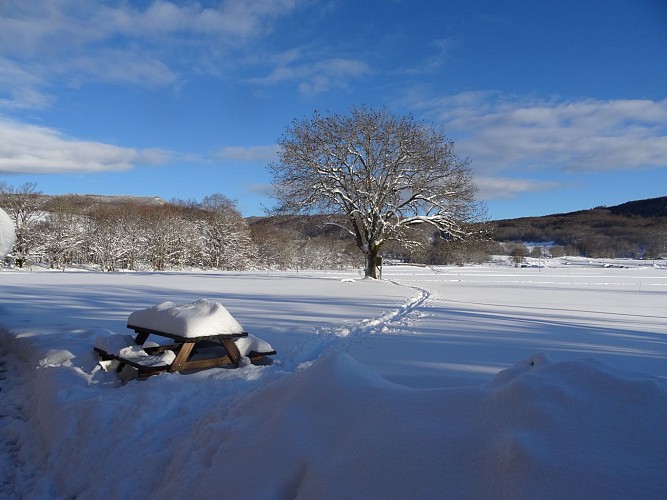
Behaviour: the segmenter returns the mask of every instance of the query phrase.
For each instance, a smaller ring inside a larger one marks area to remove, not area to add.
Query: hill
[[[515,241],[541,243],[561,247],[563,252],[570,255],[575,254],[599,258],[621,257],[654,258],[667,254],[667,197],[655,198],[628,202],[612,207],[597,207],[593,209],[545,216],[500,220],[491,222],[493,239],[498,242],[506,242]]]
[[[49,211],[54,205],[59,204],[66,203],[71,206],[79,209],[83,212],[92,207],[97,205],[116,206],[130,205],[149,206],[164,206],[167,202],[156,196],[151,197],[147,196],[142,197],[123,195],[106,195],[84,194],[54,195],[48,195],[40,194],[38,196],[40,205],[44,210]]]
[[[617,215],[649,217],[667,217],[667,196],[663,197],[628,202],[609,208],[608,210]]]

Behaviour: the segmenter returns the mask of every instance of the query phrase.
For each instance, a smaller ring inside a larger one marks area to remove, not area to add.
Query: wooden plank
[[[185,371],[206,369],[224,366],[229,366],[234,364],[229,357],[226,355],[221,357],[204,359],[196,360],[191,360],[185,363],[180,371]]]
[[[101,360],[106,361],[112,360],[117,358],[112,354],[110,354],[106,351],[100,348],[96,347],[94,347],[94,351],[100,356]]]
[[[174,343],[176,344],[160,345],[156,346],[144,347],[143,348],[146,353],[151,355],[156,354],[162,353],[168,350],[171,350],[175,352],[179,351],[183,344],[181,343]]]
[[[253,359],[253,358],[269,356],[278,354],[277,353],[277,351],[273,350],[275,351],[258,352],[254,351],[249,352],[247,355],[249,358]]]
[[[122,363],[120,364],[125,364],[133,367],[138,369],[140,372],[145,371],[150,371],[154,370],[159,371],[164,371],[168,369],[170,365],[166,364],[162,365],[144,365],[138,362],[119,356],[115,356],[113,357]]]
[[[234,365],[238,367],[227,354],[225,356],[193,360],[188,360],[182,367],[179,372],[194,370],[198,370]],[[261,362],[268,356],[276,354],[276,351],[269,351],[260,353],[254,352],[249,353],[248,356],[252,362]]]
[[[184,342],[169,370],[171,372],[180,371],[183,366],[188,360],[196,342]]]

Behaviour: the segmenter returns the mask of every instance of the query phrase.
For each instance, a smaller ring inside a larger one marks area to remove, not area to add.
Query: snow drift
[[[101,391],[84,382],[84,373],[72,369],[72,354],[51,352],[36,375],[43,396],[34,409],[38,442],[49,454],[41,460],[40,494],[93,499],[101,495],[128,498],[215,498],[222,492],[229,498],[543,498],[660,498],[667,489],[664,466],[667,461],[667,381],[647,375],[621,371],[593,360],[552,363],[541,353],[499,373],[490,383],[470,388],[416,389],[391,383],[344,353],[334,352],[288,376],[262,380],[245,399],[226,381],[165,375]],[[226,373],[252,385],[252,378],[242,371],[262,368],[248,367]],[[40,450],[23,449],[24,457],[34,459]]]
[[[550,363],[542,356],[535,356],[498,375],[490,384],[466,389],[413,389],[391,384],[342,353],[336,353],[293,376],[280,381],[237,408],[218,432],[212,433],[210,423],[194,432],[197,442],[209,441],[205,450],[194,450],[196,467],[192,474],[162,487],[159,493],[211,497],[223,490],[232,496],[257,498],[577,498],[599,496],[606,498],[659,498],[667,489],[664,467],[667,462],[667,383],[649,376],[620,372],[594,361]]]

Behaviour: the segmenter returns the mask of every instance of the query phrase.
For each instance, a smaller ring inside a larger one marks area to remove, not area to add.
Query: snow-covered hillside
[[[0,495],[4,498],[155,498],[159,497],[338,498],[663,498],[667,487],[667,268],[582,261],[546,268],[481,267],[441,268],[386,267],[383,281],[361,280],[356,272],[270,273],[107,273],[28,271],[0,271],[0,391],[2,406],[0,424]],[[218,299],[249,332],[266,340],[278,351],[274,365],[209,370],[184,375],[166,374],[124,384],[100,369],[91,350],[96,338],[129,333],[125,326],[129,313],[166,301],[185,303],[201,298]]]

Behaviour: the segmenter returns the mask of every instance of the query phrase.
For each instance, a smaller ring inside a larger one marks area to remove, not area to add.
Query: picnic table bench
[[[136,333],[131,343],[128,339],[120,339],[121,344],[111,348],[103,343],[94,347],[94,351],[99,355],[102,361],[115,360],[119,362],[116,372],[120,372],[127,364],[138,371],[139,379],[163,372],[179,372],[225,366],[238,367],[244,357],[249,358],[250,362],[257,364],[276,354],[269,344],[245,332],[242,328],[220,304],[204,300],[193,303],[177,306],[171,303],[164,303],[149,309],[133,313],[129,316],[127,327]],[[145,345],[150,335],[168,339],[171,343]],[[223,324],[222,328],[216,328],[215,320],[221,320]],[[165,331],[169,325],[170,320],[173,324],[173,331]],[[142,325],[132,324],[133,319]],[[243,349],[239,349],[237,342],[241,343]],[[205,315],[199,317],[195,314]]]

